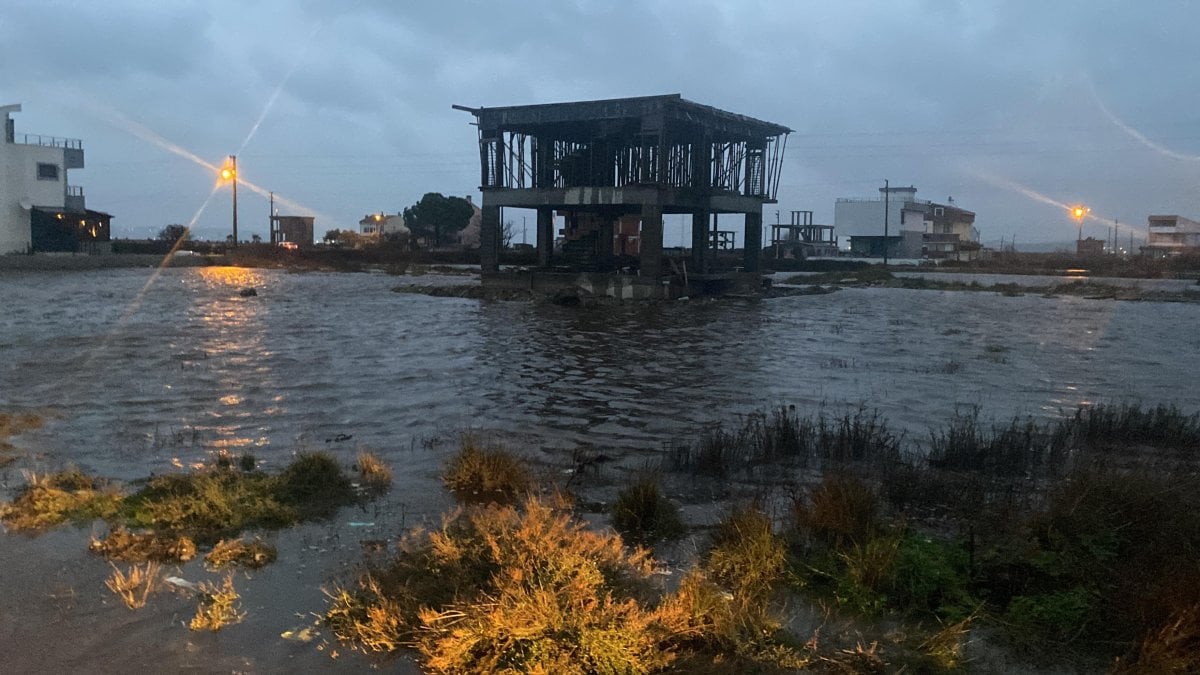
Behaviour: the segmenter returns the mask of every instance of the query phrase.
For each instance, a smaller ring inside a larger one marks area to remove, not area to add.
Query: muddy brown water
[[[369,662],[336,645],[285,639],[281,633],[310,625],[324,606],[320,586],[350,571],[366,541],[394,537],[417,523],[430,523],[451,503],[438,483],[437,470],[462,430],[480,430],[547,464],[569,466],[572,453],[582,448],[634,462],[655,458],[667,441],[692,438],[700,427],[778,404],[794,404],[804,413],[866,405],[918,441],[959,407],[979,406],[985,418],[1051,417],[1091,401],[1174,403],[1189,411],[1199,410],[1200,305],[867,288],[761,301],[686,302],[583,309],[390,293],[398,283],[476,283],[471,278],[309,273],[227,268],[152,271],[133,269],[60,273],[0,273],[0,411],[37,410],[49,415],[46,427],[15,439],[24,457],[0,473],[5,498],[21,483],[20,468],[52,469],[69,463],[125,481],[205,460],[217,449],[253,453],[268,469],[281,467],[297,449],[329,449],[349,464],[360,447],[373,449],[396,468],[396,486],[384,500],[363,509],[347,509],[335,519],[267,536],[280,547],[280,563],[235,579],[248,614],[246,622],[215,635],[190,633],[185,626],[194,605],[187,598],[166,594],[135,613],[124,608],[101,584],[109,565],[84,553],[90,530],[67,528],[36,538],[7,534],[0,538],[0,660],[5,672],[171,670],[202,672],[361,671]],[[216,578],[194,562],[170,573],[192,580]],[[238,295],[246,286],[258,289],[255,298]]]

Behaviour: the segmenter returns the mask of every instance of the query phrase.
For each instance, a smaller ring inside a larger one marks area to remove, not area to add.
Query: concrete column
[[[549,207],[539,207],[537,211],[536,231],[537,253],[537,264],[541,267],[548,267],[551,263],[554,241],[554,224],[553,209]]]
[[[480,236],[480,250],[481,272],[486,273],[498,272],[501,239],[500,214],[500,207],[484,206],[481,209]]]
[[[601,269],[605,271],[612,269],[613,263],[614,233],[614,221],[612,216],[606,214],[602,216],[600,227],[597,232],[596,252]]]
[[[663,225],[662,206],[645,204],[641,208],[640,259],[640,272],[642,276],[657,277],[661,273],[663,238]]]
[[[762,216],[761,212],[745,214],[744,239],[744,258],[743,266],[746,272],[758,272],[761,266],[762,232]]]
[[[708,257],[706,251],[711,245],[709,234],[709,211],[699,211],[692,214],[692,240],[690,265],[693,273],[702,274],[706,271]]]

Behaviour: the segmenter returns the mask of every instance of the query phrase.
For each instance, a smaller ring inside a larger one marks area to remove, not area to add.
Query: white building
[[[834,226],[838,236],[850,236],[852,251],[861,255],[882,256],[886,247],[888,255],[899,257],[960,257],[962,253],[978,251],[979,232],[974,226],[975,214],[951,204],[940,204],[916,198],[917,190],[914,186],[879,188],[880,197],[876,199],[839,198],[835,204]],[[884,218],[887,222],[887,240],[885,245]]]
[[[34,251],[79,251],[89,242],[108,241],[110,215],[86,210],[82,188],[69,184],[67,170],[84,168],[84,156],[81,140],[30,134],[17,134],[11,114],[22,110],[19,104],[0,106],[4,121],[4,141],[0,146],[0,254]]]
[[[1142,250],[1147,253],[1161,256],[1200,251],[1200,223],[1177,215],[1150,215],[1148,219],[1148,228],[1149,234],[1147,244]]]
[[[401,214],[389,215],[381,213],[367,215],[359,221],[361,235],[367,236],[386,237],[390,235],[405,237],[410,236],[410,230],[405,224]]]

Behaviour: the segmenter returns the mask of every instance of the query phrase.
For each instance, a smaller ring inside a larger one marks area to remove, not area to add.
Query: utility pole
[[[269,226],[269,240],[271,244],[276,244],[275,237],[274,218],[275,214],[274,205],[273,190],[270,193],[269,218],[268,224]]]
[[[527,228],[526,230],[527,225],[526,220],[527,222],[527,216],[522,215],[522,244],[527,244]]]
[[[883,246],[884,252],[884,266],[888,266],[888,254],[889,244],[888,240],[889,234],[889,229],[890,193],[889,181],[885,178],[885,186],[884,190],[885,196],[884,238]]]
[[[236,247],[238,243],[238,220],[237,197],[237,186],[238,182],[237,169],[237,162],[236,155],[230,155],[233,175],[232,180],[232,226],[234,245]]]

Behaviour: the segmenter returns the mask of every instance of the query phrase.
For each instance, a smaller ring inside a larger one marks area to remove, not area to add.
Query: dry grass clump
[[[827,474],[819,485],[812,490],[807,500],[802,497],[795,498],[792,505],[792,516],[797,527],[804,533],[809,534],[836,548],[848,543],[865,542],[878,532],[881,526],[880,518],[881,512],[879,501],[870,485],[860,478],[844,474]]]
[[[186,536],[163,534],[151,531],[143,532],[132,532],[118,525],[103,539],[92,538],[89,547],[90,551],[112,560],[119,560],[131,562],[185,562],[194,558],[196,554],[196,547],[194,542]]]
[[[112,573],[105,583],[108,588],[119,597],[129,609],[137,609],[143,607],[151,594],[157,590],[161,569],[160,563],[154,562],[148,562],[143,565],[134,565],[126,572],[122,572],[114,563]]]
[[[740,506],[734,508],[717,526],[712,539],[712,548],[708,553],[707,567],[714,579],[733,589],[735,593],[762,600],[769,591],[780,579],[785,569],[786,549],[782,538],[774,532],[770,517],[756,506]]]
[[[221,586],[217,586],[215,583],[203,582],[199,584],[201,595],[196,612],[189,624],[189,628],[194,631],[206,630],[216,632],[228,625],[239,623],[245,616],[238,604],[240,597],[233,584],[233,576],[230,574],[225,577]]]
[[[615,535],[592,532],[558,508],[531,498],[518,508],[498,505],[457,512],[448,517],[440,530],[408,539],[393,565],[361,580],[356,591],[338,590],[326,618],[336,635],[370,651],[408,643],[416,646],[431,670],[443,672],[492,672],[504,669],[549,672],[638,672],[657,668],[669,661],[669,654],[661,653],[650,626],[651,617],[628,592],[650,573],[650,561],[645,551],[627,551]]]
[[[459,451],[448,463],[443,472],[443,481],[459,502],[466,503],[486,503],[511,504],[516,502],[531,489],[532,481],[529,470],[521,460],[511,453],[500,449],[482,449],[475,438],[465,437]]]
[[[229,566],[238,566],[250,569],[259,569],[275,561],[277,557],[277,551],[275,547],[256,538],[249,541],[238,539],[220,540],[205,557],[205,562],[214,569],[220,569]]]
[[[612,524],[628,542],[644,545],[656,541],[674,539],[682,535],[686,530],[677,506],[662,494],[657,476],[650,474],[641,477],[631,485],[620,492],[612,508]]]
[[[85,475],[76,468],[43,475],[26,472],[27,484],[10,504],[0,505],[0,521],[10,528],[16,530],[38,530],[69,522],[83,522],[115,515],[120,505],[122,497],[116,486],[104,480]]]
[[[645,673],[713,663],[804,663],[802,653],[777,650],[772,635],[779,625],[760,622],[761,610],[748,618],[743,615],[750,603],[737,601],[699,570],[688,577],[678,591],[657,600],[647,581],[653,563],[644,549],[627,550],[616,535],[590,530],[561,507],[529,497],[519,507],[493,504],[453,513],[438,531],[408,537],[396,561],[363,577],[354,588],[332,591],[325,621],[339,638],[367,652],[390,652],[405,646],[416,648],[431,672]]]
[[[357,460],[355,467],[359,474],[363,485],[369,490],[381,492],[387,490],[391,485],[393,477],[392,470],[377,454],[364,450],[358,453]]]

